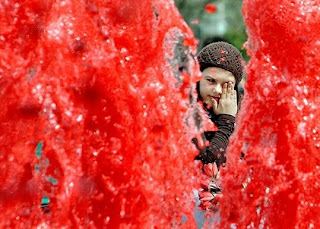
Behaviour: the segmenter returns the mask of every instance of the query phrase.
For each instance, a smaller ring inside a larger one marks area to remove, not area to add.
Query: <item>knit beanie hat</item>
[[[206,46],[199,52],[197,57],[200,65],[200,71],[204,71],[207,67],[216,67],[221,68],[230,72],[234,74],[236,81],[238,85],[242,78],[243,72],[242,59],[243,59],[242,55],[239,50],[232,45],[228,43],[224,42],[215,42]]]

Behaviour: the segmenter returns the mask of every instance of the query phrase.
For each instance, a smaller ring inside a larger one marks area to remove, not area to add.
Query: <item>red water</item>
[[[217,10],[217,9],[216,5],[212,3],[209,3],[205,5],[205,11],[210,14],[212,14],[216,12]]]
[[[239,228],[320,228],[320,183],[320,127],[319,123],[320,111],[320,91],[319,87],[320,77],[320,16],[319,12],[320,2],[316,0],[301,1],[245,0],[243,4],[243,12],[249,38],[246,47],[251,58],[247,70],[247,81],[245,87],[245,96],[237,122],[236,131],[232,138],[228,153],[227,171],[223,173],[223,186],[224,198],[221,204],[221,228],[230,228],[230,223]],[[239,160],[241,151],[245,154],[244,160]],[[244,182],[248,183],[246,189],[241,188]]]
[[[194,118],[195,96],[190,96],[191,86],[200,78],[193,58],[196,44],[191,31],[182,19],[172,1],[124,0],[120,1],[76,0],[54,1],[27,0],[15,1],[0,2],[0,111],[0,183],[0,196],[1,228],[63,228],[161,228],[194,227],[192,192],[196,170],[193,165],[193,158],[197,153],[190,140],[198,131]],[[48,205],[41,209],[40,203]]]

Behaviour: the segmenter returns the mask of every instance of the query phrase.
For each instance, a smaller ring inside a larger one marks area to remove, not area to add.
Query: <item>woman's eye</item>
[[[207,81],[212,83],[216,82],[214,79],[210,78],[208,78]]]

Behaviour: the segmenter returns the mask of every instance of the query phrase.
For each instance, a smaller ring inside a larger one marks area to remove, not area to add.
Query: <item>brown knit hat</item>
[[[214,42],[204,47],[198,54],[198,59],[200,66],[200,70],[203,71],[209,67],[217,67],[229,71],[234,74],[236,81],[236,85],[241,81],[243,73],[242,59],[243,59],[242,55],[239,50],[232,45],[228,43],[224,42]]]

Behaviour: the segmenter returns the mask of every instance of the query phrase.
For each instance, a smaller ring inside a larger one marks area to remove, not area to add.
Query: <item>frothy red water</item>
[[[205,5],[205,11],[210,14],[211,14],[215,13],[217,9],[216,5],[212,3],[209,3]]]
[[[222,228],[229,227],[232,223],[239,228],[311,228],[316,228],[320,227],[319,215],[320,211],[319,183],[320,173],[320,127],[319,123],[320,111],[319,107],[320,101],[319,93],[320,67],[320,26],[319,1],[297,1],[245,0],[243,11],[249,37],[247,49],[251,57],[247,70],[248,74],[245,90],[245,95],[240,114],[237,120],[237,129],[231,140],[228,153],[227,171],[223,175],[224,184],[223,186],[224,198],[221,204],[221,210]],[[245,155],[243,160],[239,160],[241,151]],[[244,190],[243,183],[248,184]]]
[[[190,140],[198,130],[194,123],[195,98],[189,94],[198,74],[192,54],[195,50],[193,36],[171,1],[128,0],[120,1],[77,0],[53,1],[26,0],[22,1],[7,1],[0,4],[0,90],[0,154],[1,180],[0,195],[1,227],[20,228],[40,227],[101,228],[125,228],[129,227],[154,228],[191,227],[195,224],[192,216],[193,206],[191,194],[194,181],[193,159],[197,152]],[[41,202],[45,208],[40,208]]]

